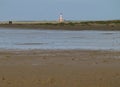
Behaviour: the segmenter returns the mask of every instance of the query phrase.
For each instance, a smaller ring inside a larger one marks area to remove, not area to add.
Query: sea
[[[47,50],[45,49],[56,50],[114,50],[119,51],[120,49],[120,31],[109,31],[91,30],[82,30],[78,31],[70,30],[57,30],[35,29],[23,29],[19,28],[15,29],[9,28],[0,28],[0,49],[14,49],[23,50],[36,49],[40,49]]]

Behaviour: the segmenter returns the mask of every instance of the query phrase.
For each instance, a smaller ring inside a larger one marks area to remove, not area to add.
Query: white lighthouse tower
[[[60,23],[64,22],[63,16],[62,13],[60,13],[59,20]]]

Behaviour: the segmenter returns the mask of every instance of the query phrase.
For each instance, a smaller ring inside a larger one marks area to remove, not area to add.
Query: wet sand
[[[118,51],[102,51],[82,50],[22,50],[0,50],[0,87],[119,87],[120,85],[120,52]]]

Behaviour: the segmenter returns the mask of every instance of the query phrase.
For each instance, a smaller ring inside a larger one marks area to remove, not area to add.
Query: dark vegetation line
[[[80,22],[75,21],[77,22],[73,21],[67,21],[60,23],[56,21],[55,23],[55,21],[53,22],[54,21],[48,22],[42,22],[40,21],[36,22],[38,21],[34,22],[36,21],[31,22],[27,21],[28,22],[22,21],[24,22],[16,21],[9,21],[4,23],[0,22],[0,27],[15,28],[22,28],[26,29],[24,28],[31,29],[56,29],[71,30],[120,30],[120,20],[113,20],[111,21],[80,21],[82,22],[78,21]]]
[[[61,23],[49,23],[51,22],[45,23],[41,23],[39,24],[52,25],[65,25],[63,24],[69,25],[82,24],[112,24],[110,23],[119,24],[120,22],[120,20],[115,20],[113,21],[90,21],[78,22],[74,22],[70,21]]]
[[[33,21],[10,21],[3,23],[5,22],[1,23],[3,22],[0,22],[0,26],[2,24],[35,24],[48,25],[66,25],[64,24],[69,25],[82,24],[109,24],[113,23],[116,24],[120,24],[120,20],[112,20],[108,21],[67,21],[60,23],[56,21],[57,22],[50,21],[52,22],[49,22],[45,21],[47,22],[37,21],[39,22],[36,21],[31,22]],[[36,23],[34,22],[38,22]]]

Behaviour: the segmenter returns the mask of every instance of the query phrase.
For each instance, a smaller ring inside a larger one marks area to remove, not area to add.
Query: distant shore
[[[0,27],[9,28],[16,28],[31,29],[48,29],[57,30],[55,29],[62,30],[120,30],[120,20],[115,20],[113,21],[93,21],[77,22],[65,22],[61,23],[55,22],[17,22],[11,21],[3,23],[4,22],[0,22]]]

